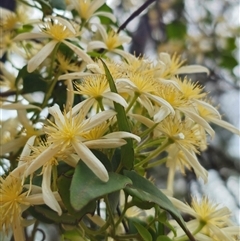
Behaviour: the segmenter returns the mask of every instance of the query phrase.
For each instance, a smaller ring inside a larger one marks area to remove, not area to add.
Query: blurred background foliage
[[[229,0],[158,0],[154,1],[132,0],[108,0],[105,6],[109,11],[113,11],[118,20],[118,28],[131,16],[134,18],[127,24],[125,29],[132,38],[132,43],[128,46],[124,46],[132,53],[136,55],[144,55],[154,60],[160,52],[176,53],[180,55],[186,64],[199,64],[207,67],[210,71],[210,75],[201,74],[189,75],[190,78],[206,86],[205,89],[211,93],[214,103],[219,106],[220,112],[225,114],[223,118],[237,126],[239,125],[239,112],[240,100],[239,93],[240,83],[239,79],[240,73],[239,57],[240,31],[240,5],[239,1]],[[196,181],[194,175],[187,172],[185,178],[179,177],[176,181],[176,192],[185,199],[189,198],[190,194],[198,195],[210,193],[216,200],[229,206],[238,218],[240,208],[239,191],[239,176],[240,170],[239,151],[240,147],[238,138],[231,142],[232,134],[218,127],[216,139],[210,143],[209,148],[198,158],[204,167],[209,170],[209,174],[210,184],[203,191],[202,184]],[[47,16],[56,10],[65,10],[67,0],[37,0]],[[165,187],[166,173],[161,166],[161,170],[155,169],[149,173],[159,182],[159,187]],[[0,0],[0,6],[14,11],[18,1],[8,0]],[[147,2],[152,3],[144,11],[138,13],[139,6]],[[20,0],[23,2],[29,2],[26,0]],[[233,144],[235,149],[231,148]]]

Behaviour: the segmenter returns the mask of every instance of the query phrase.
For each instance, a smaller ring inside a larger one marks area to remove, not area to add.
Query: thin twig
[[[118,33],[122,30],[125,29],[129,22],[130,22],[136,17],[151,4],[155,1],[157,0],[148,0],[134,12],[133,12],[130,16],[118,29],[117,33]]]

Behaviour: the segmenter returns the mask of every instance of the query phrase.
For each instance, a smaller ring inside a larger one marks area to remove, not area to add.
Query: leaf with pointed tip
[[[154,203],[158,205],[163,209],[169,212],[182,228],[191,241],[195,241],[194,237],[193,236],[187,228],[184,221],[182,217],[178,211],[173,205],[166,195],[165,195],[155,186],[148,180],[133,171],[124,170],[124,175],[125,175],[129,178],[130,178],[133,184],[125,188],[125,191],[134,197],[136,197],[145,202]]]
[[[139,234],[142,238],[144,241],[152,241],[152,237],[149,231],[142,225],[139,223],[135,222],[133,223],[137,230]]]
[[[133,168],[134,156],[133,143],[132,139],[129,138],[125,140],[127,143],[121,147],[121,161],[124,167],[130,170],[131,169]],[[126,131],[131,133],[130,125],[129,124],[125,111],[124,107],[118,103],[114,102],[114,106],[115,110],[117,113],[116,118],[117,116],[117,121],[119,129],[119,131]],[[111,74],[107,66],[104,61],[100,58],[100,59],[103,64],[106,76],[107,79],[110,87],[110,90],[114,93],[118,93],[117,90],[115,83]]]
[[[108,182],[104,182],[99,179],[87,166],[84,162],[80,161],[77,166],[74,173],[70,188],[70,202],[72,206],[76,211],[80,210],[90,202],[110,193],[120,190],[126,187],[126,185],[131,184],[131,180],[127,177],[116,173],[109,173],[109,178]]]
[[[70,187],[72,179],[71,177],[72,175],[72,170],[64,175],[62,175],[58,178],[57,182],[58,186],[58,191],[64,204],[70,215],[71,215],[77,218],[76,219],[80,220],[85,214],[89,213],[93,214],[96,208],[96,202],[91,202],[87,204],[84,208],[77,212],[76,211],[72,206],[70,202]],[[68,177],[68,173],[70,174]]]

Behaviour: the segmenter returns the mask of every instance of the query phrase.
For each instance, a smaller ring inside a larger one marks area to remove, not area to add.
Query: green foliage
[[[133,144],[132,139],[127,139],[127,144],[121,147],[121,162],[123,166],[124,167],[128,169],[132,169],[133,166],[134,156]],[[129,123],[125,112],[124,107],[119,104],[115,102],[114,103],[115,111],[117,112],[117,116],[116,114],[119,131],[124,131],[131,132]],[[107,66],[103,60],[101,59],[100,59],[103,64],[106,76],[109,83],[110,88],[112,92],[117,93],[117,89],[114,82],[113,78]]]
[[[84,162],[79,161],[74,173],[71,184],[70,189],[70,201],[73,208],[78,211],[82,209],[86,205],[90,202],[106,195],[117,191],[123,189],[126,185],[131,184],[131,180],[125,176],[115,173],[109,173],[109,181],[105,183],[95,176],[93,172],[88,168]]]
[[[187,29],[186,24],[178,20],[172,22],[171,23],[166,25],[166,30],[168,38],[171,39],[183,40],[184,39],[186,35],[186,31]]]
[[[150,233],[147,228],[140,224],[141,223],[134,222],[134,226],[135,226],[140,236],[142,237],[143,241],[152,241],[152,237]]]

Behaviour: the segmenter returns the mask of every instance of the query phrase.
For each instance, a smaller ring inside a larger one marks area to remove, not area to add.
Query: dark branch
[[[134,12],[133,12],[130,16],[119,28],[117,32],[118,34],[121,30],[125,29],[129,22],[130,22],[136,17],[151,4],[155,1],[157,0],[148,0]]]

